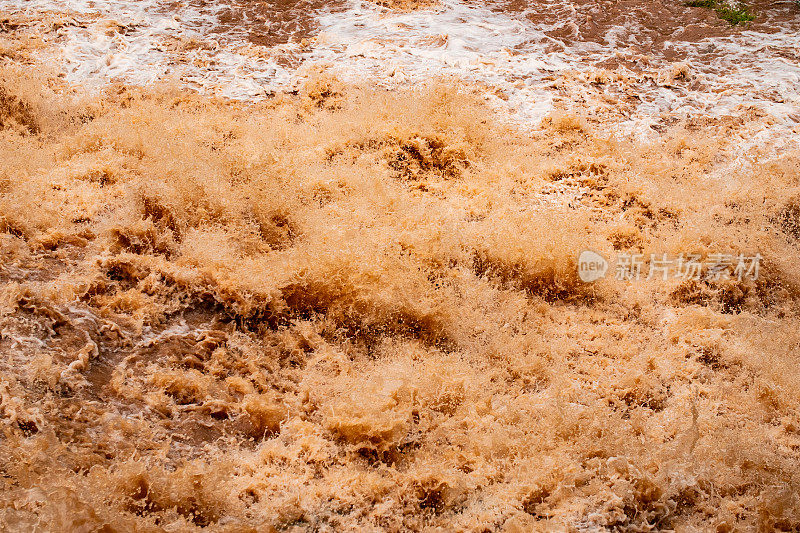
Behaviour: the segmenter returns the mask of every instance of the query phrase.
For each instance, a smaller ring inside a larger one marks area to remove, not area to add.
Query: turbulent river
[[[493,532],[800,531],[800,6],[795,1],[669,0],[0,0],[0,531],[218,531],[223,532],[444,531]]]
[[[578,97],[603,108],[613,104],[618,112],[614,120],[631,128],[652,127],[675,116],[726,114],[750,105],[773,115],[780,126],[772,133],[791,131],[800,121],[800,47],[800,9],[791,1],[757,1],[752,7],[756,20],[743,26],[732,26],[710,10],[669,0],[489,2],[444,0],[425,4],[410,0],[400,12],[371,2],[271,1],[66,1],[32,0],[23,2],[2,0],[0,10],[31,15],[56,14],[74,19],[59,31],[58,61],[69,81],[97,85],[113,80],[143,84],[172,80],[215,94],[241,99],[254,99],[293,86],[310,63],[330,66],[345,80],[371,79],[388,86],[409,85],[434,77],[454,76],[486,85],[488,98],[522,120],[537,121],[552,109],[553,102]]]

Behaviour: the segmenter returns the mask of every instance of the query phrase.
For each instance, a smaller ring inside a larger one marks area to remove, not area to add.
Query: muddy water
[[[468,0],[357,2],[217,2],[0,0],[0,461],[0,529],[159,531],[503,531],[800,530],[800,336],[800,197],[798,136],[797,7],[787,4],[756,4],[754,23],[732,28],[708,10],[665,1],[481,3]],[[589,248],[609,258],[706,255],[762,257],[762,279],[623,279],[610,275],[593,286],[578,281],[576,259]],[[97,98],[73,98],[113,84]],[[199,91],[161,91],[169,83]]]
[[[761,1],[747,3],[756,19],[745,25],[734,27],[717,16],[712,9],[685,6],[683,2],[671,1],[644,2],[633,0],[615,2],[591,0],[574,2],[550,1],[533,3],[514,1],[496,3],[496,10],[507,13],[516,13],[541,29],[546,38],[552,40],[550,50],[556,52],[560,49],[579,48],[592,56],[596,66],[614,69],[621,67],[640,72],[653,63],[685,62],[696,72],[710,77],[705,84],[697,84],[696,89],[720,92],[737,87],[747,87],[751,92],[747,96],[777,103],[793,100],[799,78],[797,68],[800,63],[800,49],[797,45],[797,31],[800,26],[800,9],[797,3],[788,1]],[[534,46],[538,43],[526,43],[520,47]]]
[[[717,17],[712,9],[685,6],[682,2],[626,0],[620,2],[547,0],[536,2],[508,1],[481,2],[449,0],[392,10],[372,2],[305,0],[254,2],[241,0],[222,2],[101,1],[94,2],[0,1],[3,12],[35,18],[42,13],[62,13],[79,21],[59,30],[57,55],[70,81],[97,86],[114,80],[144,84],[168,78],[199,89],[234,98],[254,99],[297,84],[310,64],[324,64],[350,82],[370,78],[389,86],[416,84],[437,76],[450,75],[488,87],[487,97],[522,120],[537,122],[555,107],[577,100],[612,108],[599,119],[625,125],[624,130],[642,130],[677,115],[726,115],[752,105],[775,116],[784,134],[796,125],[800,79],[800,58],[797,45],[800,11],[794,2],[753,2],[754,22],[734,27]],[[109,21],[126,29],[109,35]]]
[[[576,1],[550,0],[535,2],[527,2],[515,0],[505,1],[500,0],[489,4],[491,9],[506,13],[518,13],[534,24],[544,27],[551,25],[552,29],[544,32],[549,36],[567,45],[573,45],[579,42],[591,42],[606,46],[616,46],[644,54],[663,54],[668,61],[680,59],[671,49],[674,42],[697,43],[709,38],[725,38],[743,31],[774,33],[797,27],[799,11],[797,5],[791,2],[761,0],[747,3],[756,18],[744,27],[732,28],[730,24],[716,16],[713,10],[701,7],[687,7],[684,2],[664,0],[645,2],[634,0],[613,1],[587,0]]]
[[[224,2],[219,8],[217,20],[218,24],[213,32],[241,39],[245,39],[257,45],[270,46],[292,42],[299,42],[315,34],[318,29],[316,13],[323,9],[339,9],[344,3],[340,1],[310,0],[272,0],[264,2],[259,1],[237,0],[230,2]]]

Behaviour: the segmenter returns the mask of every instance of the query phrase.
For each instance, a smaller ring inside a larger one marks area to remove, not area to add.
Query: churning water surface
[[[253,100],[297,84],[309,65],[325,65],[346,81],[372,80],[386,86],[407,85],[442,76],[453,76],[485,87],[486,97],[521,121],[538,121],[557,104],[579,103],[604,114],[621,131],[647,130],[678,116],[720,116],[754,108],[773,115],[776,125],[765,135],[785,140],[800,121],[800,52],[797,47],[800,10],[795,2],[760,0],[751,6],[756,20],[744,25],[732,26],[704,7],[688,7],[678,0],[540,0],[533,2],[518,0],[445,0],[393,9],[371,2],[355,0],[208,1],[114,0],[56,2],[52,0],[0,0],[1,10],[30,16],[59,15],[71,21],[59,30],[58,61],[69,81],[95,87],[113,81],[146,84],[168,79],[225,97]]]

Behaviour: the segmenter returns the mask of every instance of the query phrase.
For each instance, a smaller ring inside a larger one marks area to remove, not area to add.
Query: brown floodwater
[[[495,0],[480,2],[469,0],[466,4],[490,9],[513,17],[522,17],[551,39],[554,47],[567,47],[582,43],[592,43],[600,46],[625,50],[633,53],[658,55],[669,61],[679,61],[683,57],[671,45],[675,43],[698,43],[707,38],[723,38],[744,31],[771,33],[800,27],[800,4],[787,0],[757,0],[746,3],[754,19],[745,25],[735,26],[719,17],[713,9],[705,7],[690,7],[684,2],[673,0],[577,0],[573,1],[555,0]],[[345,0],[228,0],[224,2],[205,0],[169,4],[166,8],[178,10],[187,6],[214,14],[217,19],[214,33],[244,36],[252,43],[268,46],[290,42],[298,42],[315,34],[318,29],[317,16],[320,11],[340,11],[349,5]],[[797,60],[796,49],[789,57]],[[423,8],[431,7],[429,3],[420,3]]]
[[[735,26],[719,17],[713,8],[687,6],[685,2],[674,0],[577,0],[573,1],[547,0],[532,2],[521,0],[494,0],[488,4],[493,10],[521,17],[533,24],[552,40],[551,51],[588,43],[618,53],[597,65],[612,69],[621,64],[631,67],[635,60],[631,56],[649,56],[671,62],[684,61],[688,58],[682,45],[693,45],[693,61],[700,66],[711,63],[721,54],[713,44],[703,43],[707,39],[724,39],[745,32],[775,33],[785,31],[797,31],[800,26],[800,3],[789,1],[756,0],[746,4],[754,19],[746,24]],[[777,51],[782,57],[795,62],[800,61],[800,47],[786,46]]]
[[[0,531],[286,532],[379,531],[798,531],[800,515],[800,128],[776,119],[797,107],[796,6],[754,2],[754,22],[733,28],[708,9],[684,7],[680,2],[401,2],[216,2],[100,1],[90,4],[0,0],[0,321]],[[679,257],[698,257],[706,274],[720,255],[761,259],[760,275],[737,276],[733,266],[693,278],[676,272]],[[608,260],[606,276],[589,284],[579,278],[579,260],[588,249]],[[518,124],[501,112],[504,104],[541,112],[541,120]],[[642,277],[619,276],[621,263],[640,257]],[[750,86],[767,110],[738,106]],[[673,266],[666,279],[646,271],[668,257]],[[645,125],[647,135],[624,134],[635,118]]]
[[[213,27],[209,28],[210,35],[217,35],[246,40],[254,44],[265,46],[273,46],[293,42],[299,42],[315,34],[318,29],[315,17],[320,10],[340,10],[345,4],[345,0],[266,0],[262,1],[244,0],[228,0],[223,2],[204,0],[191,0],[187,2],[172,2],[165,5],[165,10],[180,13],[187,9],[213,16],[215,20]]]

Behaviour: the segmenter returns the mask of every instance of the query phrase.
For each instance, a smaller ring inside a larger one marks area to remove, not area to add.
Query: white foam
[[[503,90],[508,97],[505,105],[521,118],[534,121],[541,119],[551,109],[552,95],[538,82],[554,73],[581,68],[577,57],[566,53],[515,53],[514,49],[534,39],[544,42],[549,40],[541,30],[532,28],[521,21],[486,9],[448,0],[432,10],[421,10],[408,13],[388,13],[370,4],[358,2],[345,12],[322,14],[319,19],[321,30],[317,47],[308,55],[309,59],[330,64],[343,79],[359,80],[367,76],[384,84],[415,83],[435,77],[453,75],[472,81],[477,81]]]
[[[235,52],[237,42],[223,46],[208,38],[217,23],[214,14],[183,6],[179,12],[169,12],[156,0],[80,2],[73,0],[62,2],[47,0],[12,1],[1,0],[0,10],[33,14],[46,12],[67,13],[88,22],[85,27],[69,26],[62,29],[64,41],[59,43],[57,61],[62,65],[68,81],[96,88],[115,81],[144,85],[167,79],[174,79],[196,88],[234,98],[253,98],[263,95],[269,88],[289,84],[291,73],[272,59],[249,57]],[[181,61],[177,61],[176,53],[167,49],[170,42],[188,41],[192,39],[212,44],[211,48],[203,47],[186,52]],[[125,32],[109,31],[110,22],[125,27]]]
[[[557,24],[570,27],[569,17],[551,24],[534,24],[523,16],[514,17],[454,0],[445,0],[432,10],[407,13],[389,13],[368,3],[356,2],[345,12],[324,14],[319,19],[322,30],[318,45],[307,58],[330,63],[344,79],[358,80],[370,77],[383,83],[416,83],[434,76],[454,75],[501,89],[509,98],[504,102],[494,99],[522,120],[536,122],[549,112],[559,91],[550,87],[553,75],[590,72],[605,61],[628,54],[627,46],[638,40],[636,28],[632,26],[613,28],[604,35],[610,46],[578,40],[571,44],[559,43],[546,34]],[[800,66],[782,57],[790,53],[797,54],[796,44],[800,37],[796,29],[786,26],[770,34],[746,31],[725,38],[705,39],[700,43],[666,43],[682,52],[692,77],[700,81],[699,87],[691,89],[688,83],[657,84],[651,81],[671,65],[654,53],[648,75],[619,69],[629,76],[640,101],[628,118],[617,123],[617,131],[645,135],[663,114],[709,116],[733,115],[744,106],[755,106],[773,115],[777,122],[772,131],[777,143],[798,145],[798,136],[793,134],[800,102]],[[714,46],[718,51],[710,62],[702,50]],[[590,90],[577,89],[589,100],[593,97]]]
[[[499,90],[503,99],[487,91],[487,99],[522,122],[537,123],[562,97],[552,78],[567,74],[572,98],[600,101],[601,91],[567,73],[588,73],[607,60],[630,53],[627,47],[639,38],[635,27],[614,27],[604,34],[608,47],[579,39],[580,31],[574,22],[575,10],[567,1],[548,23],[535,23],[521,14],[513,15],[457,0],[441,0],[435,7],[403,13],[391,11],[360,0],[353,0],[345,9],[318,13],[319,34],[309,47],[290,44],[278,46],[280,54],[292,56],[297,64],[316,62],[327,64],[345,80],[361,81],[368,78],[389,86],[416,84],[440,76],[455,76]],[[242,28],[212,40],[220,3],[201,8],[187,2],[170,12],[157,0],[99,0],[94,2],[42,0],[0,0],[0,8],[6,11],[69,12],[88,24],[63,28],[64,40],[59,46],[59,60],[69,81],[97,87],[112,81],[146,84],[170,78],[203,91],[238,99],[257,99],[269,92],[295,85],[304,73],[280,63],[269,53],[253,54]],[[617,133],[646,134],[663,114],[716,116],[734,113],[743,105],[757,107],[773,115],[776,125],[770,133],[781,142],[798,143],[793,129],[800,120],[800,66],[796,59],[799,34],[790,22],[771,33],[742,31],[723,38],[707,38],[698,43],[667,42],[665,48],[681,53],[698,85],[655,83],[658,71],[670,66],[654,52],[648,72],[630,72],[620,67],[640,101],[619,108],[625,117],[615,120]],[[201,41],[207,45],[178,53],[167,46],[176,39]],[[568,45],[547,35],[555,28],[572,28],[573,37]],[[109,20],[127,27],[125,32],[108,32]]]

